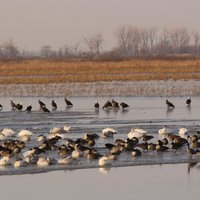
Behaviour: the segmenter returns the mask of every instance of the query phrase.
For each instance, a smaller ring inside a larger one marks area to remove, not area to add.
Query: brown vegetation
[[[123,61],[112,61],[108,62],[104,61],[61,61],[41,60],[26,60],[5,62],[1,61],[0,64],[0,84],[45,84],[49,83],[84,82],[114,81],[131,81],[154,80],[170,80],[168,79],[177,80],[187,80],[191,79],[200,80],[200,59],[172,59],[174,60],[156,59],[147,60],[143,59],[135,59]]]

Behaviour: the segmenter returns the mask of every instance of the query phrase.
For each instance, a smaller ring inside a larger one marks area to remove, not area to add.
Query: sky
[[[87,37],[98,32],[102,32],[104,39],[104,49],[109,49],[116,43],[114,33],[121,25],[129,25],[148,28],[149,27],[156,27],[160,29],[165,28],[185,27],[191,30],[200,30],[200,25],[199,21],[200,17],[200,11],[199,13],[200,4],[200,0],[116,0],[0,0],[0,44],[12,39],[17,46],[24,49],[37,51],[44,45],[50,45],[54,50],[67,44],[69,46],[73,46],[79,42],[82,42],[82,37]]]

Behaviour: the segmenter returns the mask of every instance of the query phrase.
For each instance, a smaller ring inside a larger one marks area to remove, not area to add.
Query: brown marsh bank
[[[183,59],[183,60],[174,58],[176,59],[170,60],[154,59],[150,60],[140,59],[135,59],[123,61],[76,61],[56,61],[37,59],[39,60],[24,60],[18,61],[0,62],[0,84],[41,84],[60,83],[64,83],[68,82],[73,83],[77,82],[81,83],[119,81],[138,81],[161,80],[189,80],[191,79],[200,80],[200,59]]]

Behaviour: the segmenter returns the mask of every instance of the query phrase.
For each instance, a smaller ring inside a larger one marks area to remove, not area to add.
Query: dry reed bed
[[[133,81],[166,80],[172,79],[173,80],[188,80],[193,79],[200,80],[200,60],[196,59],[192,60],[140,60],[134,59],[136,60],[132,60],[117,62],[109,62],[87,61],[73,61],[67,62],[59,61],[37,60],[27,60],[7,62],[0,62],[0,84],[46,84],[55,83],[78,82],[82,83],[85,82],[118,81]]]

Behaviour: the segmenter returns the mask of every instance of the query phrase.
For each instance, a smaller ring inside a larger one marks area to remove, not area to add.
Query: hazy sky
[[[20,47],[30,50],[39,50],[42,45],[50,45],[56,49],[66,44],[72,45],[76,43],[84,36],[88,36],[97,32],[102,32],[105,40],[104,45],[110,48],[114,43],[114,31],[122,25],[133,25],[143,27],[155,26],[159,28],[167,27],[171,28],[184,26],[192,30],[200,30],[200,10],[200,0],[0,0],[0,44],[10,39],[11,39]]]

